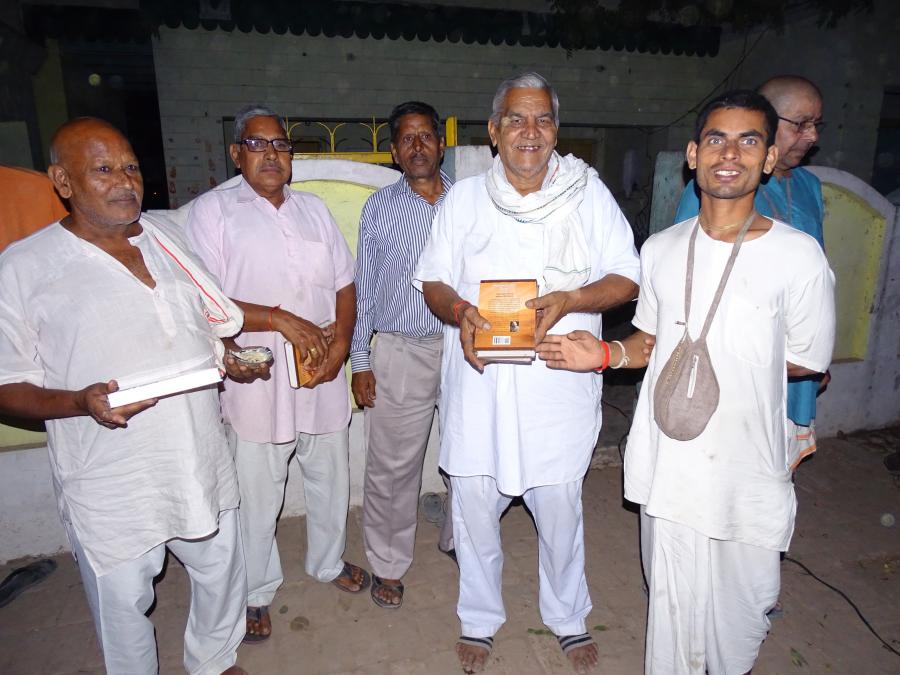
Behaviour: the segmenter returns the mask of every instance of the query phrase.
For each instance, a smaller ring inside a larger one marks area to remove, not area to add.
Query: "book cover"
[[[221,381],[221,375],[217,367],[211,367],[180,374],[176,376],[167,378],[137,386],[127,388],[108,394],[109,406],[113,408],[144,400],[178,394],[214,384]]]
[[[487,331],[476,329],[474,345],[478,358],[490,361],[514,363],[527,363],[534,360],[536,311],[525,306],[526,301],[537,297],[538,288],[536,279],[518,280],[482,280],[480,285],[478,311],[491,325],[491,329]]]
[[[299,350],[295,348],[293,344],[285,341],[284,346],[286,359],[285,362],[288,370],[289,382],[290,386],[296,389],[302,387],[312,379],[313,375],[308,368],[310,360],[309,355],[305,360],[301,358]]]

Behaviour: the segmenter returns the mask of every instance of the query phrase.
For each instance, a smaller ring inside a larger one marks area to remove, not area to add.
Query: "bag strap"
[[[731,253],[724,270],[700,334],[698,341],[705,340],[720,301],[740,248],[746,234],[756,215],[755,210],[751,210],[750,214],[741,228],[733,245]],[[689,242],[685,289],[685,329],[686,333],[690,314],[693,276],[695,243],[700,224],[699,214]]]

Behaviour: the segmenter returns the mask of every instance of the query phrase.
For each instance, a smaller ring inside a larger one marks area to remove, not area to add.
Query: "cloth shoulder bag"
[[[690,441],[702,433],[718,406],[720,390],[714,367],[711,361],[706,340],[712,322],[745,235],[756,214],[753,210],[739,232],[726,265],[699,336],[695,341],[690,337],[688,325],[690,315],[695,245],[699,224],[699,216],[689,242],[686,274],[684,334],[660,372],[653,394],[654,420],[662,432],[670,438],[681,441]]]

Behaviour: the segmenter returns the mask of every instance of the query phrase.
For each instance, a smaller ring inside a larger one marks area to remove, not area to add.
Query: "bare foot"
[[[456,650],[463,672],[469,674],[478,673],[482,671],[486,663],[491,651],[488,645],[492,645],[492,638],[486,638],[482,639],[486,643],[484,647],[474,645],[469,642],[479,640],[476,638],[465,638],[466,642],[461,641],[456,643]]]
[[[580,675],[584,675],[592,670],[597,666],[599,659],[599,651],[598,647],[594,642],[580,647],[571,649],[566,655],[574,671]]]

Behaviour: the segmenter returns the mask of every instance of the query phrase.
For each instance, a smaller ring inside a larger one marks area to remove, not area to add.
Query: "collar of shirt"
[[[397,182],[395,196],[408,196],[406,197],[421,199],[426,202],[423,197],[414,191],[409,184],[404,174]],[[440,175],[443,187],[442,192],[434,206],[435,208],[441,204],[447,192],[452,185],[451,179],[440,169]]]
[[[257,199],[266,199],[258,194],[246,180],[243,178],[238,188],[238,194],[237,199],[238,203],[246,203],[251,202]],[[288,184],[283,187],[285,203],[291,199],[293,192]]]

